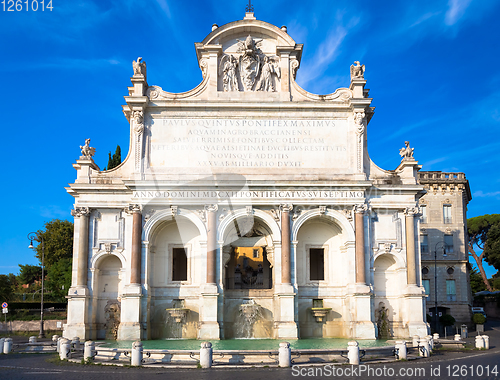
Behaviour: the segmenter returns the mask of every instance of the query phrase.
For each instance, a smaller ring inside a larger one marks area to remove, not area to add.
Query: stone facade
[[[380,336],[405,337],[428,334],[418,241],[418,200],[425,191],[416,179],[419,166],[408,143],[401,151],[402,163],[394,170],[381,170],[368,156],[366,131],[374,112],[364,78],[365,67],[357,62],[351,68],[351,85],[324,96],[304,91],[295,81],[303,49],[288,35],[285,27],[280,28],[258,20],[249,12],[244,19],[217,27],[195,48],[203,79],[195,89],[184,93],[170,93],[147,83],[146,64],[141,58],[133,62],[134,74],[123,111],[130,124],[130,151],[120,166],[103,172],[94,164],[89,140],[82,148],[82,157],[74,164],[78,179],[66,189],[75,197],[75,223],[73,284],[69,292],[68,321],[64,333],[65,337],[135,339],[180,338],[217,339],[239,337],[267,337],[281,339],[315,337],[373,338]]]
[[[470,280],[468,259],[467,224],[467,205],[472,199],[469,184],[464,173],[452,173],[436,171],[420,172],[419,173],[419,181],[427,191],[419,202],[422,213],[420,224],[420,242],[422,266],[422,276],[424,284],[428,288],[427,313],[433,316],[435,312],[435,267],[437,271],[437,299],[438,313],[452,315],[458,324],[471,322],[472,295],[470,288]]]

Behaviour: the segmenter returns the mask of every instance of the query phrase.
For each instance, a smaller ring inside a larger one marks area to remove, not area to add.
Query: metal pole
[[[42,241],[42,272],[41,287],[42,285],[41,294],[41,312],[40,329],[39,338],[43,338],[45,337],[44,330],[44,323],[43,319],[44,309],[44,240],[42,236],[40,234],[40,237]]]
[[[437,244],[435,247],[434,270],[435,284],[435,331],[435,332],[439,332],[437,331],[438,327],[438,308],[437,293],[438,295],[437,288]]]

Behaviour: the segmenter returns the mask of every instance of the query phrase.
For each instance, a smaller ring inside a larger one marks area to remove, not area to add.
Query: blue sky
[[[70,218],[73,199],[64,189],[77,175],[72,165],[79,156],[79,147],[88,136],[97,150],[95,161],[102,169],[107,163],[107,154],[119,144],[125,157],[129,142],[129,126],[121,110],[132,73],[131,62],[140,55],[148,64],[148,83],[172,92],[182,92],[194,87],[202,80],[193,45],[210,33],[213,22],[220,25],[243,18],[246,1],[116,0],[52,0],[53,11],[6,12],[0,9],[0,20],[2,89],[0,93],[5,164],[2,189],[4,214],[0,238],[0,273],[18,272],[18,264],[37,264],[26,236],[52,218]],[[367,66],[365,76],[376,111],[368,127],[369,151],[373,160],[384,169],[394,169],[400,161],[398,150],[409,139],[423,170],[465,171],[474,197],[468,208],[468,217],[500,212],[499,164],[500,78],[499,60],[500,2],[494,0],[342,1],[254,0],[255,17],[279,26],[287,25],[289,34],[304,47],[302,63],[296,79],[307,91],[324,94],[349,85],[349,66],[357,59]]]

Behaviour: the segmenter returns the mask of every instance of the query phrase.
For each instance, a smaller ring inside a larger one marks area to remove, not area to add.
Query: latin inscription
[[[244,119],[153,119],[151,127],[151,135],[150,166],[155,167],[221,167],[236,168],[240,167],[255,168],[346,168],[348,164],[347,131],[347,120],[290,120]]]

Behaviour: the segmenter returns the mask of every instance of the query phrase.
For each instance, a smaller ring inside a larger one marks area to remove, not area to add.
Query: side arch
[[[142,237],[143,241],[149,241],[156,230],[161,224],[161,222],[166,221],[172,220],[174,217],[170,209],[155,212],[152,217],[148,219],[143,229],[143,235]],[[189,210],[183,209],[178,209],[176,216],[184,217],[190,221],[198,228],[200,235],[201,241],[207,241],[207,231],[205,223],[193,212]]]
[[[328,210],[322,214],[319,208],[305,212],[301,214],[293,224],[291,237],[292,241],[297,241],[299,231],[303,224],[309,220],[316,217],[328,218],[340,227],[344,238],[347,243],[354,243],[355,239],[354,229],[350,223],[345,216],[341,213],[335,210]]]

